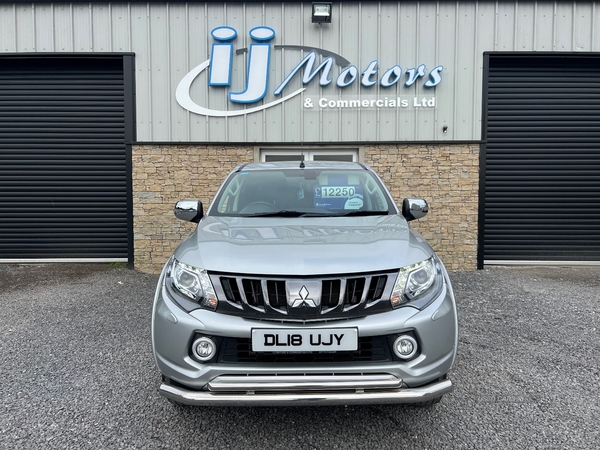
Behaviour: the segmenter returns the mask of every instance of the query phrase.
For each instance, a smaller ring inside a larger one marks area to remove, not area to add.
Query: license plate
[[[252,351],[257,352],[325,352],[354,351],[358,349],[358,330],[355,328],[337,328],[335,329],[252,329]]]

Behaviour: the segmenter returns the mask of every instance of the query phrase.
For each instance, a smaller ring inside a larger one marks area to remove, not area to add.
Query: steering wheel
[[[243,214],[251,213],[270,212],[274,212],[279,211],[277,207],[270,203],[265,201],[256,201],[248,204],[243,208],[239,212]]]

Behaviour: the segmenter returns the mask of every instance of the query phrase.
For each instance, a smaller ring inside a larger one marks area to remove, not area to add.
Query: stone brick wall
[[[430,213],[425,218],[411,222],[411,226],[419,231],[430,243],[442,258],[449,270],[476,269],[477,241],[477,228],[479,147],[475,145],[374,145],[365,147],[365,162],[373,167],[383,179],[399,207],[404,197],[424,197],[430,204]],[[178,220],[173,216],[173,207],[179,199],[199,199],[207,207],[224,178],[235,165],[254,161],[254,147],[195,146],[181,145],[142,145],[133,147],[134,252],[136,269],[157,274],[179,243],[196,225]]]
[[[410,197],[421,197],[427,200],[430,208],[427,217],[409,223],[422,234],[442,259],[449,271],[461,269],[472,270],[477,268],[478,204],[479,174],[479,145],[435,145],[412,145],[366,146],[365,151],[365,163],[369,164],[380,176],[389,189],[399,208],[403,199]]]
[[[132,154],[133,176],[134,238],[134,268],[147,272],[159,273],[165,263],[181,240],[193,230],[196,225],[176,219],[173,213],[173,207],[177,201],[185,199],[199,199],[206,209],[218,188],[231,169],[239,164],[250,162],[254,159],[254,147],[232,147],[202,146],[154,145],[150,146],[134,146]]]

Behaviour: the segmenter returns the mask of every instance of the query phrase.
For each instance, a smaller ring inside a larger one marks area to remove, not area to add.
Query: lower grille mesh
[[[358,351],[329,353],[322,352],[302,353],[257,353],[251,351],[251,340],[240,338],[224,338],[221,347],[219,362],[224,363],[335,363],[370,362],[384,362],[393,360],[392,359],[387,339],[385,336],[359,337]]]

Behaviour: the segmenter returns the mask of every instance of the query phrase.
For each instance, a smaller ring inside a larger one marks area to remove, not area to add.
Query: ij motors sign
[[[236,90],[232,85],[231,75],[235,62],[233,42],[238,34],[234,28],[223,26],[212,30],[213,43],[210,58],[191,70],[180,82],[176,91],[176,99],[182,107],[196,114],[214,117],[228,117],[244,115],[267,109],[287,101],[299,95],[308,88],[303,87],[290,93],[287,87],[296,76],[301,77],[304,86],[317,81],[323,87],[334,84],[340,91],[356,83],[366,88],[360,98],[347,98],[332,89],[330,97],[304,97],[303,107],[307,109],[358,108],[436,108],[436,98],[432,96],[420,97],[410,97],[403,95],[369,95],[368,89],[378,85],[385,89],[400,86],[408,89],[419,82],[425,88],[433,88],[441,83],[444,67],[439,65],[428,71],[424,63],[404,70],[401,66],[395,65],[385,70],[380,70],[378,60],[373,60],[362,71],[343,57],[327,50],[296,45],[271,45],[276,32],[270,27],[254,27],[249,33],[254,42],[249,47],[247,73],[244,90]],[[247,105],[245,109],[227,110],[210,109],[197,103],[191,98],[190,89],[197,77],[206,71],[210,89],[221,89],[231,103]],[[270,86],[269,72],[272,52],[283,50],[308,52],[282,80],[277,80]],[[276,99],[267,103],[260,103],[272,87]],[[317,63],[317,54],[322,57],[321,63]],[[245,53],[246,49],[242,49],[235,54]],[[333,69],[335,65],[339,69],[336,74]]]

